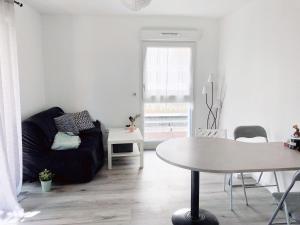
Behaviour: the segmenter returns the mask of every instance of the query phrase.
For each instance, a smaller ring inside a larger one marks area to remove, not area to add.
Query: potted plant
[[[129,131],[132,132],[135,130],[135,123],[136,119],[140,117],[140,114],[138,114],[134,116],[130,116],[129,118],[130,124],[126,126],[130,127],[129,128]]]
[[[39,173],[39,178],[41,183],[42,191],[45,192],[49,192],[51,189],[52,184],[52,180],[54,176],[54,174],[49,170],[46,169],[44,170],[43,171]]]

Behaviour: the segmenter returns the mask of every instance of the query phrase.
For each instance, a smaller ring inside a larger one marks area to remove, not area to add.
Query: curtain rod
[[[23,7],[23,3],[16,1],[14,1],[14,3],[21,7]]]

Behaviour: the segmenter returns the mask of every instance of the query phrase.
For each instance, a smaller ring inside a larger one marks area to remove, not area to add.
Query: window
[[[143,73],[144,97],[144,137],[146,142],[158,142],[175,137],[184,137],[189,136],[191,120],[191,106],[193,102],[193,86],[192,77],[193,46],[188,43],[147,43],[144,49],[144,69]]]

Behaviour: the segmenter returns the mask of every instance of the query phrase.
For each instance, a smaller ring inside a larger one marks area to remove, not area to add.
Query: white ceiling
[[[25,7],[27,3],[35,8],[42,13],[47,14],[76,14],[99,15],[103,14],[124,15],[173,15],[190,16],[213,17],[221,17],[238,9],[252,0],[153,0],[147,8],[145,8],[138,12],[133,12],[124,7],[120,0],[23,0]]]

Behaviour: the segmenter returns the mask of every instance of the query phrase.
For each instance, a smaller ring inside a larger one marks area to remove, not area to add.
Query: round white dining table
[[[218,219],[210,212],[203,209],[199,209],[199,172],[224,173],[261,172],[262,171],[275,171],[296,170],[300,169],[300,152],[284,147],[283,143],[252,143],[238,142],[227,139],[193,137],[195,138],[184,138],[172,139],[159,144],[156,150],[157,156],[164,161],[172,165],[186,169],[191,170],[191,207],[186,209],[181,209],[175,212],[172,217],[172,221],[173,225],[219,225]]]

